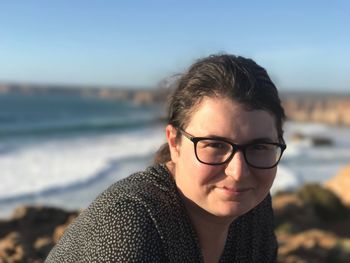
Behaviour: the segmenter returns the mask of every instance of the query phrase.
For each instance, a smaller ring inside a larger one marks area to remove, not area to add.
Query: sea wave
[[[45,190],[55,188],[67,188],[77,184],[81,184],[99,176],[104,172],[108,171],[110,167],[126,158],[135,158],[146,155],[152,155],[158,148],[165,139],[161,129],[152,127],[139,130],[125,132],[117,134],[113,134],[93,136],[70,137],[65,140],[51,140],[37,144],[26,145],[25,147],[18,147],[16,150],[1,156],[0,161],[2,183],[0,185],[0,200],[8,200],[17,196],[28,195],[45,191]]]
[[[303,182],[299,175],[295,172],[289,168],[283,165],[279,165],[278,168],[275,180],[271,189],[271,194],[275,194],[280,191],[284,191],[293,190],[300,186]]]

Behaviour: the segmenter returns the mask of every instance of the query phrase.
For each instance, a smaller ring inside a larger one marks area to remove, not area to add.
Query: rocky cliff
[[[276,226],[276,233],[278,238],[279,246],[278,262],[285,262],[289,263],[296,262],[334,263],[339,262],[350,262],[350,208],[344,205],[338,195],[326,188],[316,184],[306,185],[294,192],[277,194],[273,199],[273,207],[275,212]]]
[[[327,182],[326,182],[325,186],[339,195],[343,203],[350,207],[350,165],[347,165],[340,170],[337,175]]]
[[[322,95],[315,93],[316,94],[309,93],[307,94],[299,93],[297,94],[284,94],[282,97],[283,105],[286,112],[287,117],[291,120],[305,122],[311,122],[326,123],[332,125],[350,125],[350,98],[349,94],[341,94],[337,95],[331,94],[322,94]]]
[[[12,219],[0,221],[0,262],[6,262],[10,263],[19,262],[30,262],[37,263],[42,262],[58,239],[60,238],[68,224],[77,216],[78,211],[70,212],[55,208],[35,207],[20,207],[13,212]]]

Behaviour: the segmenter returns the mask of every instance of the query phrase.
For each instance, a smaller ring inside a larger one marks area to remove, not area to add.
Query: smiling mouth
[[[246,188],[236,188],[222,187],[218,187],[218,189],[227,195],[236,196],[241,196],[251,191],[253,189],[248,187]]]

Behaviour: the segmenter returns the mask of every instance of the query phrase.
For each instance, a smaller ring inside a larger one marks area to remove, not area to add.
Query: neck
[[[193,226],[197,234],[199,243],[202,253],[204,261],[206,263],[218,262],[222,253],[223,253],[227,237],[230,224],[233,222],[234,218],[229,218],[219,217],[209,213],[200,207],[184,195],[183,194],[180,189],[178,189],[183,200],[187,211],[190,218]],[[175,166],[172,162],[168,162],[166,165],[171,175],[174,177],[175,173]]]
[[[204,262],[208,263],[214,262],[218,262],[222,253],[223,253],[228,233],[229,227],[232,222],[232,218],[221,218],[209,213],[194,203],[190,200],[183,196],[185,202],[185,206],[188,212],[190,218],[198,236],[199,242],[202,252],[204,258]]]

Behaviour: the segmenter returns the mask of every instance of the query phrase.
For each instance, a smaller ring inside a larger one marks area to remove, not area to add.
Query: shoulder
[[[171,203],[178,203],[178,195],[175,183],[166,168],[162,165],[149,166],[145,171],[135,173],[117,182],[104,191],[93,203],[91,207],[95,209],[104,209],[117,210],[124,209],[126,205],[129,209],[130,203],[135,203],[136,205],[141,206],[149,212],[153,213],[153,207],[157,207]]]
[[[156,261],[163,257],[162,239],[157,229],[157,220],[153,207],[156,206],[156,193],[161,196],[169,190],[168,179],[162,179],[157,168],[150,168],[143,172],[137,173],[114,184],[105,191],[85,210],[81,214],[71,225],[49,256],[47,262],[79,262],[79,260],[88,261],[96,261],[103,262],[103,257],[108,261],[126,262],[136,256],[144,258],[150,261]]]
[[[170,203],[176,203],[176,187],[170,177],[162,167],[158,165],[159,166],[151,166],[144,171],[133,174],[126,178],[115,183],[98,196],[94,202],[83,212],[82,217],[89,217],[94,218],[94,221],[101,220],[114,220],[117,216],[119,224],[124,222],[120,220],[129,220],[134,219],[134,224],[144,224],[143,219],[145,217],[152,219],[146,223],[152,224],[156,224],[158,219],[155,214],[161,209],[164,213],[164,206],[166,206]]]

